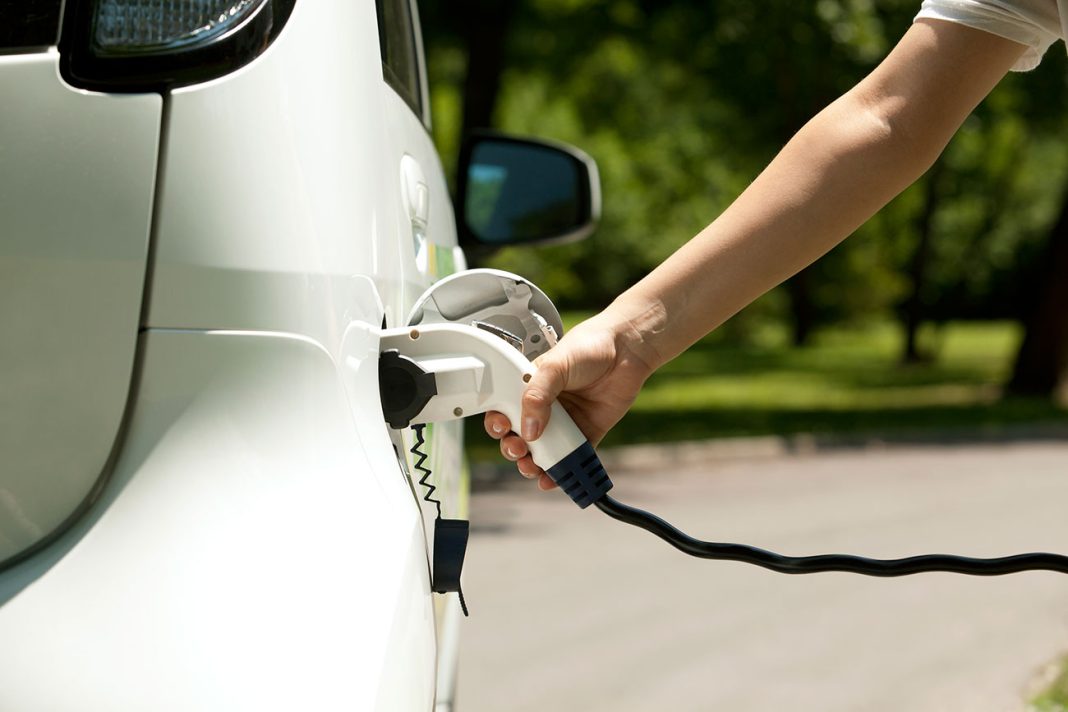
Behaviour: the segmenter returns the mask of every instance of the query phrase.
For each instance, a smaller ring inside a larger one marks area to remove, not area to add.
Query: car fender
[[[104,493],[87,516],[54,545],[5,574],[0,591],[0,709],[101,710],[154,710],[431,709],[434,698],[434,616],[419,507],[399,469],[379,414],[377,432],[355,432],[353,391],[340,388],[338,361],[313,340],[292,334],[158,329],[144,332],[137,394],[122,453]],[[376,390],[358,401],[369,413],[379,408]],[[345,355],[349,368],[363,369],[358,348]],[[362,357],[377,360],[377,345],[368,340]],[[57,670],[63,671],[63,684],[55,684]]]

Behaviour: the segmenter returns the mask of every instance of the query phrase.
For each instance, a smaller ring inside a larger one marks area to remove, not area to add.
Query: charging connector
[[[782,573],[799,574],[838,571],[885,578],[937,571],[991,577],[1034,569],[1068,573],[1068,557],[1043,552],[988,559],[939,554],[884,560],[839,554],[807,556],[786,556],[747,545],[701,541],[686,534],[655,515],[621,503],[606,495],[613,485],[595,451],[561,405],[554,402],[549,422],[541,437],[527,445],[533,459],[581,509],[593,504],[608,516],[649,531],[681,551],[695,557],[744,562]],[[387,330],[382,333],[383,364],[381,380],[384,417],[393,427],[455,419],[492,410],[503,412],[511,422],[519,422],[522,393],[536,368],[509,342],[475,326],[459,323],[435,323],[416,328]]]
[[[506,340],[475,326],[459,323],[436,323],[417,328],[392,329],[381,333],[382,356],[390,359],[380,362],[380,385],[383,390],[394,389],[401,395],[383,394],[383,417],[395,428],[424,423],[452,420],[493,410],[502,412],[513,422],[519,422],[521,396],[536,367]],[[539,439],[529,444],[532,456],[579,506],[585,508],[611,489],[612,484],[590,444],[561,405],[554,402],[549,425]]]

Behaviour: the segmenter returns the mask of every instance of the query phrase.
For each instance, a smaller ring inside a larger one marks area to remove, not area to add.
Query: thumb
[[[538,367],[524,392],[521,403],[521,437],[527,441],[537,440],[543,432],[550,416],[552,404],[567,385],[569,371],[566,359],[557,357],[550,352],[535,360]]]

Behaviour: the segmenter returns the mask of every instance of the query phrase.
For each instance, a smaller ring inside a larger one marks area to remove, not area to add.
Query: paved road
[[[460,712],[545,710],[682,711],[1018,711],[1043,668],[1068,650],[1068,576],[1039,572],[985,580],[939,573],[886,581],[838,573],[790,577],[735,563],[700,561],[683,556],[648,534],[613,521],[594,510],[578,511],[564,498],[511,486],[475,495],[472,504],[473,533],[465,575],[465,591],[473,616],[465,622],[458,700]],[[907,447],[728,462],[675,473],[623,473],[616,476],[616,498],[654,511],[698,537],[755,544],[786,553],[846,552],[888,557],[936,551],[986,556],[1037,550],[1068,552],[1068,442],[1031,444]]]

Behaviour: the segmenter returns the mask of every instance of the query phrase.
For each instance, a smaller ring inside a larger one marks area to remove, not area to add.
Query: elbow
[[[867,127],[866,132],[879,152],[889,157],[888,163],[899,169],[909,184],[929,169],[942,153],[958,126],[948,127],[936,117],[928,116],[925,108],[900,96],[871,97],[858,89],[842,98],[851,103],[849,109]]]

